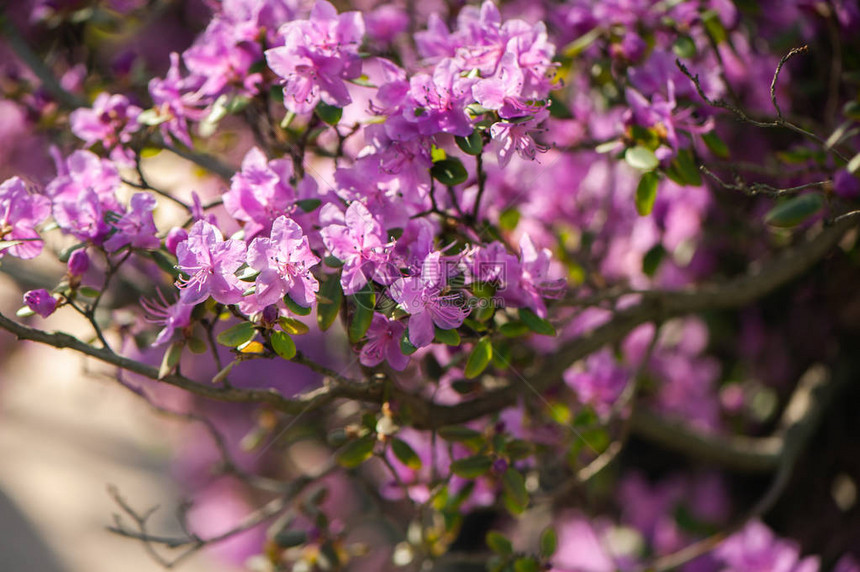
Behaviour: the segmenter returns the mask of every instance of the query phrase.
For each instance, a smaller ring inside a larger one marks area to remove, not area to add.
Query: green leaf
[[[603,29],[599,26],[592,29],[564,47],[562,53],[567,58],[574,58],[586,49],[603,34]]]
[[[646,276],[653,277],[657,271],[666,254],[666,251],[662,244],[658,243],[646,252],[643,258],[642,265],[642,271]]]
[[[450,466],[452,472],[456,475],[461,477],[470,479],[479,477],[487,473],[491,468],[493,462],[491,458],[485,455],[476,455],[453,461]]]
[[[489,338],[485,337],[479,340],[473,348],[468,358],[465,369],[465,378],[472,379],[480,375],[489,364],[492,357],[492,346]]]
[[[306,543],[308,539],[307,531],[299,530],[283,530],[275,534],[273,538],[274,543],[280,548],[284,549],[296,547]]]
[[[163,379],[173,371],[179,362],[184,345],[183,341],[176,341],[171,344],[164,354],[158,373],[158,379]]]
[[[849,173],[857,175],[860,170],[860,153],[858,153],[849,161],[846,168]]]
[[[352,343],[357,343],[364,337],[370,326],[373,318],[376,301],[376,296],[371,284],[367,283],[361,290],[352,296],[355,308],[354,309],[348,331],[349,338]]]
[[[401,339],[400,346],[401,350],[404,355],[411,355],[416,352],[418,348],[411,344],[408,337],[408,328],[404,333]]]
[[[525,485],[525,481],[521,473],[512,467],[509,467],[502,476],[502,483],[507,507],[513,514],[520,514],[527,508],[529,501],[529,496]]]
[[[179,276],[180,272],[176,267],[177,262],[175,258],[161,251],[156,251],[147,251],[146,255],[152,259],[161,270],[169,274],[175,278]]]
[[[505,342],[500,344],[496,344],[493,348],[493,353],[491,361],[495,368],[501,370],[507,369],[511,363],[511,353],[509,345]]]
[[[676,173],[681,185],[701,186],[702,182],[702,176],[695,162],[692,152],[688,149],[684,149],[679,151],[676,157],[671,163],[670,170]]]
[[[290,336],[286,332],[280,331],[273,331],[270,340],[273,349],[277,355],[286,360],[292,359],[296,354],[296,347],[294,342]]]
[[[349,80],[352,83],[364,87],[368,87],[373,88],[378,87],[371,82],[369,78],[366,74],[363,74],[357,78]]]
[[[819,194],[807,194],[792,198],[782,203],[775,207],[765,215],[764,221],[769,225],[782,228],[789,228],[798,225],[819,211],[824,205],[824,198]]]
[[[431,148],[431,162],[434,163],[442,161],[446,159],[447,155],[446,151],[442,148],[432,145]]]
[[[513,208],[505,209],[500,215],[499,220],[499,225],[502,230],[513,231],[517,226],[521,216],[520,212]]]
[[[461,339],[457,330],[455,329],[444,330],[438,327],[435,327],[435,332],[434,341],[455,347],[461,345]]]
[[[82,248],[84,248],[88,245],[85,243],[79,243],[63,249],[58,256],[59,261],[63,263],[67,263],[70,257],[73,252]],[[172,270],[175,272],[175,269]]]
[[[635,203],[637,212],[641,216],[646,216],[650,214],[653,208],[656,199],[659,182],[659,175],[653,171],[644,173],[640,179],[636,191]]]
[[[396,458],[405,466],[413,470],[418,470],[421,468],[422,464],[421,460],[411,446],[403,440],[393,437],[391,440],[391,444],[392,450]]]
[[[454,156],[435,162],[431,168],[431,175],[443,184],[447,186],[453,186],[465,182],[468,177],[468,173],[460,160]]]
[[[161,114],[155,109],[146,109],[138,114],[137,118],[137,122],[143,125],[152,126],[157,126],[169,120],[170,116],[166,114]]]
[[[714,130],[703,135],[702,136],[703,141],[710,151],[717,157],[725,159],[729,157],[730,152],[725,142],[719,137]]]
[[[358,466],[365,461],[372,455],[376,439],[375,435],[369,434],[347,444],[337,455],[337,462],[342,466],[346,468],[353,468]]]
[[[659,161],[653,151],[641,145],[627,149],[624,156],[625,160],[630,166],[643,171],[651,171],[655,169],[659,166]]]
[[[325,123],[332,126],[337,125],[341,118],[343,113],[342,108],[330,105],[324,102],[320,101],[314,110],[317,116]]]
[[[94,299],[98,297],[100,292],[96,289],[91,287],[83,286],[78,289],[78,292],[83,296]]]
[[[311,212],[320,206],[322,201],[319,199],[315,199],[305,199],[296,201],[296,205],[303,211],[307,213]]]
[[[465,426],[447,426],[442,428],[438,431],[438,435],[444,440],[451,442],[461,443],[474,448],[479,447],[483,442],[484,438],[481,433]]]
[[[280,317],[278,322],[282,329],[287,333],[293,335],[302,335],[309,332],[309,327],[304,323],[296,319],[285,317]]]
[[[333,324],[339,313],[343,297],[343,292],[340,283],[340,273],[336,274],[328,275],[322,284],[318,295],[317,316],[318,324],[321,330],[325,331]]]
[[[529,333],[530,329],[526,324],[520,321],[512,321],[501,325],[498,329],[505,337],[512,338],[520,337]]]
[[[455,141],[458,147],[464,152],[470,155],[480,155],[483,149],[483,138],[481,133],[479,130],[475,130],[467,137],[456,136]]]
[[[196,337],[192,337],[187,340],[188,346],[192,353],[199,354],[203,354],[208,351],[208,347],[205,342],[201,339]]]
[[[557,551],[557,535],[553,527],[546,527],[541,534],[539,544],[540,556],[543,558],[549,558]]]
[[[707,32],[716,44],[720,44],[726,41],[727,37],[727,33],[719,17],[719,13],[714,10],[708,10],[702,14],[701,18]]]
[[[509,556],[513,554],[513,547],[511,541],[502,534],[496,531],[489,531],[486,535],[486,544],[495,553],[505,556]]]
[[[527,308],[519,308],[519,318],[531,331],[541,335],[554,336],[556,335],[556,331],[553,325],[548,321],[538,316],[531,310]]]
[[[227,377],[233,368],[238,362],[234,361],[228,364],[223,368],[212,378],[211,382],[214,384],[218,384],[224,381]]]
[[[539,572],[540,568],[539,564],[535,558],[530,556],[524,556],[519,558],[515,561],[513,566],[514,572]]]
[[[225,346],[234,348],[248,342],[255,336],[256,332],[253,324],[249,322],[241,322],[218,334],[216,341],[220,344]]]
[[[294,301],[289,295],[285,295],[283,300],[288,309],[294,314],[301,316],[305,316],[311,314],[312,308],[303,306]]]
[[[677,38],[673,44],[672,48],[677,57],[684,59],[691,59],[695,57],[697,53],[697,48],[694,40],[690,37],[685,35]]]

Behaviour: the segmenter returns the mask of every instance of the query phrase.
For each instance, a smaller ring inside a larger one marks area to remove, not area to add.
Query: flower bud
[[[78,277],[84,274],[88,270],[90,263],[89,256],[83,248],[79,250],[75,250],[70,256],[68,262],[68,272],[71,277]]]
[[[168,232],[165,241],[165,247],[171,254],[176,255],[176,251],[178,244],[184,241],[188,238],[188,234],[186,230],[180,227],[175,227]]]
[[[50,316],[55,310],[57,306],[57,301],[50,292],[44,289],[32,290],[25,293],[23,297],[24,303],[34,312],[44,318]]]

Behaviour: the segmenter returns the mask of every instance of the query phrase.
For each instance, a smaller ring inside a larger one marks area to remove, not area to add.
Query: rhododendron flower
[[[44,289],[32,290],[25,293],[23,297],[24,302],[28,308],[40,316],[46,318],[52,314],[56,309],[58,304],[57,300],[51,293]]]
[[[545,109],[532,116],[514,121],[506,121],[494,123],[489,130],[498,158],[500,166],[505,167],[513,157],[515,153],[528,160],[535,160],[538,151],[547,151],[549,147],[536,143],[531,134],[542,132],[539,126],[549,114]]]
[[[177,246],[178,269],[187,274],[188,278],[180,278],[176,284],[181,289],[180,300],[183,304],[195,305],[210,296],[217,301],[224,304],[234,304],[242,299],[244,289],[235,273],[245,260],[246,248],[243,242],[236,240],[225,240],[218,229],[206,221],[197,221],[192,227],[187,239]]]
[[[552,253],[547,249],[537,249],[529,235],[525,234],[520,241],[520,247],[519,268],[508,271],[512,281],[503,293],[504,297],[518,305],[532,309],[540,317],[545,318],[547,314],[544,298],[556,299],[562,297],[565,287],[565,282],[564,278],[554,279],[549,278]]]
[[[344,218],[345,225],[331,224],[323,228],[320,232],[326,247],[332,255],[344,262],[341,278],[341,284],[345,295],[353,294],[361,289],[371,278],[386,284],[392,279],[391,272],[387,267],[391,245],[387,243],[384,231],[380,223],[361,202],[354,202],[347,208]]]
[[[442,260],[440,252],[434,252],[427,257],[422,265],[421,274],[398,279],[389,287],[389,294],[410,316],[408,323],[410,343],[419,348],[429,345],[435,336],[434,324],[442,329],[453,329],[461,326],[469,311],[464,307],[462,294],[446,292],[448,277],[448,261]]]
[[[319,283],[309,270],[321,260],[311,252],[308,240],[298,223],[282,215],[274,221],[270,238],[258,237],[249,245],[247,260],[249,266],[260,272],[256,280],[255,300],[261,305],[266,306],[275,303],[285,295],[289,295],[297,304],[308,308],[315,303],[315,294],[319,289]]]
[[[424,73],[415,74],[410,81],[410,103],[403,116],[406,121],[416,124],[421,134],[432,135],[441,132],[462,136],[469,136],[473,130],[472,122],[465,107],[472,102],[471,89],[476,80],[472,77],[462,77],[459,67],[454,60],[448,59],[437,65],[431,75]]]
[[[755,520],[748,523],[744,528],[727,539],[714,550],[713,555],[727,566],[722,570],[742,570],[746,572],[819,572],[819,561],[817,557],[801,558],[799,549],[795,543],[777,538],[771,530],[760,521]]]
[[[284,45],[267,50],[265,55],[270,68],[284,80],[284,102],[287,109],[295,113],[311,112],[320,100],[330,105],[344,107],[352,101],[344,81],[358,78],[361,73],[361,60],[358,53],[365,29],[361,12],[348,12],[339,15],[333,5],[324,0],[317,0],[307,20],[299,20],[286,23],[279,32],[284,37]]]
[[[161,241],[155,236],[157,231],[152,214],[157,204],[156,200],[150,193],[135,193],[131,199],[128,212],[121,217],[114,225],[116,232],[104,242],[104,247],[109,251],[115,251],[129,244],[134,248],[147,249],[155,249],[159,247]]]
[[[69,275],[73,277],[77,277],[81,276],[89,269],[90,263],[89,257],[85,249],[78,249],[71,253],[67,265]]]
[[[164,138],[169,141],[172,136],[185,145],[189,147],[193,146],[188,129],[188,120],[198,121],[203,119],[206,115],[206,111],[200,107],[199,96],[194,93],[195,86],[188,79],[181,76],[179,55],[173,52],[170,57],[171,65],[165,78],[153,78],[149,84],[149,91],[160,122],[159,127]]]
[[[30,193],[25,182],[18,177],[13,177],[0,184],[0,240],[9,241],[23,241],[7,248],[0,250],[0,257],[7,253],[22,259],[32,259],[42,251],[43,244],[35,227],[43,222],[50,212],[50,201],[47,197]]]
[[[141,128],[136,119],[142,110],[138,107],[130,103],[126,96],[119,94],[109,94],[104,92],[99,94],[93,102],[92,108],[80,108],[71,113],[69,118],[71,131],[84,141],[88,147],[100,142],[104,148],[110,151],[110,155],[113,160],[123,164],[132,165],[134,161],[134,153],[126,147],[131,141],[132,135]]]
[[[362,365],[369,367],[376,366],[384,360],[395,370],[400,371],[405,370],[410,358],[403,354],[401,347],[401,339],[406,328],[401,322],[390,320],[382,314],[374,313],[371,324],[366,334],[367,341],[360,353],[360,361]]]
[[[159,300],[153,300],[141,299],[141,304],[150,316],[146,319],[151,323],[159,324],[164,326],[152,344],[154,346],[163,344],[171,339],[175,330],[187,327],[191,322],[191,314],[194,308],[194,304],[187,304],[179,300],[172,304],[168,303],[160,289],[158,293]]]
[[[232,177],[230,190],[223,195],[224,205],[230,215],[241,221],[245,221],[245,236],[248,241],[261,233],[267,233],[271,228],[272,223],[278,216],[290,212],[291,206],[297,199],[296,192],[289,182],[294,170],[291,161],[283,159],[268,161],[262,151],[255,147],[248,152],[243,160],[241,170]]]

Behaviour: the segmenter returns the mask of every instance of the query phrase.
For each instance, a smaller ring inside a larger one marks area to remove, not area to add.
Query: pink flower
[[[402,323],[389,319],[383,315],[376,313],[373,317],[371,325],[366,334],[367,341],[360,353],[360,361],[362,365],[369,367],[376,366],[385,359],[394,370],[401,371],[405,369],[410,358],[402,353],[401,346],[401,339],[406,328]]]
[[[7,252],[12,255],[24,259],[32,259],[42,251],[43,244],[35,227],[43,222],[50,212],[50,200],[46,197],[30,193],[24,181],[17,176],[9,179],[0,185],[0,240],[11,241],[23,241],[8,248],[0,250],[0,258]]]
[[[256,280],[256,300],[262,307],[275,303],[285,295],[289,295],[299,306],[310,307],[315,303],[315,294],[319,289],[319,283],[309,270],[321,260],[311,252],[308,240],[297,223],[282,215],[274,221],[270,238],[259,237],[254,239],[248,250],[248,265],[260,272]]]
[[[344,107],[352,101],[344,81],[358,78],[361,73],[361,61],[358,50],[365,32],[364,22],[361,13],[356,11],[339,14],[333,5],[324,0],[317,0],[307,20],[299,20],[286,23],[279,32],[284,37],[284,45],[266,51],[266,57],[269,67],[284,80],[284,102],[287,109],[295,113],[306,113],[312,111],[321,100],[330,105]]]
[[[24,294],[23,299],[28,308],[40,316],[46,318],[52,314],[57,308],[57,301],[49,291],[43,289],[29,291]]]
[[[206,221],[197,221],[192,227],[187,239],[177,246],[178,268],[190,277],[178,279],[177,284],[181,291],[179,300],[184,304],[193,305],[203,301],[210,296],[220,303],[231,304],[239,302],[242,298],[244,289],[235,273],[245,260],[246,247],[243,242],[235,240],[225,240],[218,229]]]

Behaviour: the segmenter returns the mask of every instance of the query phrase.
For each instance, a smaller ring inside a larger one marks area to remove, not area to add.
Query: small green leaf
[[[730,153],[729,149],[725,142],[719,137],[715,131],[711,131],[702,135],[703,141],[710,151],[716,156],[724,159],[729,157]]]
[[[471,447],[476,447],[480,446],[484,439],[481,433],[465,426],[445,426],[438,431],[438,436],[447,441],[465,444]]]
[[[233,368],[238,362],[234,361],[228,364],[223,368],[212,378],[211,382],[214,384],[219,384],[225,380]]]
[[[483,149],[483,138],[480,130],[476,130],[467,137],[456,136],[455,141],[458,147],[464,152],[470,155],[480,155]]]
[[[155,109],[146,109],[138,114],[137,118],[137,122],[142,125],[153,126],[159,125],[169,120],[170,116],[167,114],[161,114]]]
[[[646,276],[653,277],[656,273],[665,256],[666,251],[662,244],[658,243],[646,252],[642,261],[642,271]]]
[[[408,336],[408,330],[405,330],[403,336],[401,339],[400,346],[401,350],[404,355],[411,355],[419,349],[410,343]]]
[[[637,212],[641,216],[646,216],[650,214],[653,208],[656,199],[659,182],[659,175],[653,171],[644,173],[640,179],[636,191],[635,203]]]
[[[540,565],[534,557],[528,556],[524,556],[519,558],[515,561],[513,566],[514,572],[540,572]]]
[[[280,317],[278,322],[282,329],[287,333],[293,335],[302,335],[309,332],[309,327],[304,323],[296,319],[285,317]]]
[[[196,354],[203,354],[207,352],[208,348],[205,342],[201,339],[196,337],[192,337],[187,340],[189,349]]]
[[[512,321],[501,325],[498,329],[505,337],[512,338],[520,337],[529,333],[530,329],[526,324],[520,321]]]
[[[715,44],[720,44],[726,41],[727,37],[727,33],[720,19],[718,11],[713,10],[708,10],[702,14],[701,18],[707,32],[711,37]]]
[[[543,558],[549,558],[557,551],[557,535],[553,527],[547,527],[542,531],[539,542],[540,552],[540,556]]]
[[[327,276],[321,285],[318,297],[317,316],[318,324],[321,330],[325,331],[333,324],[339,313],[343,297],[343,293],[340,282],[340,274],[333,274]]]
[[[502,230],[513,231],[517,226],[521,216],[520,212],[513,208],[505,209],[500,215],[499,220],[499,225]]]
[[[596,26],[589,31],[567,45],[563,49],[563,55],[567,58],[574,58],[586,49],[603,34],[603,30],[601,26]]]
[[[337,460],[340,465],[346,468],[353,468],[358,466],[372,456],[376,438],[373,434],[369,434],[347,444],[337,455]]]
[[[82,248],[84,248],[88,245],[85,243],[79,243],[63,249],[58,256],[59,261],[63,263],[67,263],[70,257],[73,252]],[[175,272],[175,269],[172,270]]]
[[[688,149],[681,149],[671,164],[670,170],[674,171],[678,176],[681,185],[701,186],[702,182],[702,176],[695,162],[692,152]]]
[[[352,343],[357,343],[364,337],[370,326],[373,318],[376,301],[376,297],[372,284],[368,283],[361,290],[352,296],[354,304],[354,310],[348,332],[349,338]]]
[[[800,196],[794,197],[782,203],[775,207],[766,214],[764,220],[769,225],[782,228],[789,228],[798,225],[819,211],[824,205],[824,198],[819,194],[808,194]]]
[[[78,289],[78,291],[81,295],[86,297],[96,299],[99,295],[99,291],[91,287],[83,286]]]
[[[538,316],[531,310],[527,308],[519,308],[519,318],[531,331],[541,335],[554,336],[556,335],[556,331],[553,325],[548,321]]]
[[[630,166],[643,171],[652,171],[659,166],[659,161],[653,151],[641,145],[627,149],[624,156],[625,160]]]
[[[457,460],[451,463],[450,468],[453,473],[458,476],[471,479],[479,477],[487,473],[491,468],[493,462],[491,458],[485,455],[476,455]]]
[[[315,199],[305,199],[296,201],[296,205],[303,211],[307,213],[311,212],[320,206],[322,201],[319,199]]]
[[[308,540],[307,532],[302,530],[283,530],[275,534],[272,540],[280,548],[284,549],[291,548],[305,544]]]
[[[285,295],[283,300],[289,311],[290,311],[294,314],[301,316],[305,316],[310,314],[313,308],[302,306],[293,300],[289,295]]]
[[[489,531],[486,535],[486,544],[492,551],[503,556],[509,556],[513,554],[513,547],[511,541],[502,534],[496,531]]]
[[[163,379],[173,371],[179,362],[184,345],[183,341],[176,341],[171,344],[164,354],[158,373],[158,379]]]
[[[20,318],[24,318],[34,316],[35,312],[27,306],[23,306],[16,311],[16,316]]]
[[[176,267],[177,262],[175,258],[165,252],[152,250],[154,251],[147,251],[146,255],[150,257],[161,270],[176,278],[180,275],[180,271]]]
[[[296,347],[294,342],[290,336],[286,332],[280,331],[273,331],[270,340],[273,349],[277,355],[284,359],[289,360],[296,356]]]
[[[512,467],[509,467],[502,476],[502,482],[504,494],[506,498],[506,506],[515,514],[520,514],[527,508],[529,501],[529,496],[525,485],[525,481],[521,473]]]
[[[672,48],[677,57],[684,59],[691,59],[695,57],[697,53],[697,48],[694,40],[690,37],[685,35],[677,38],[673,44]]]
[[[443,184],[447,186],[453,186],[465,182],[468,177],[468,173],[460,160],[454,157],[450,157],[434,163],[431,169],[431,175]]]
[[[421,460],[411,446],[403,440],[393,437],[391,440],[391,444],[392,450],[396,458],[405,466],[413,470],[418,470],[421,468],[422,464]]]
[[[256,332],[253,324],[249,322],[241,322],[218,334],[216,341],[220,344],[225,346],[234,348],[248,342],[255,336]]]
[[[849,161],[846,168],[849,173],[857,175],[860,170],[860,153],[858,153]]]
[[[341,118],[343,113],[343,109],[335,106],[330,105],[324,102],[320,101],[317,105],[314,111],[321,120],[327,124],[332,126],[337,125]]]
[[[485,337],[479,340],[472,349],[467,361],[464,374],[467,379],[472,379],[480,375],[489,364],[492,357],[492,346],[489,338]]]
[[[461,345],[461,339],[457,329],[444,330],[440,328],[436,327],[434,341],[455,347]]]
[[[491,362],[496,369],[503,370],[508,368],[511,363],[511,355],[510,346],[506,343],[502,342],[494,345],[492,358]]]
[[[431,148],[431,159],[432,163],[440,162],[446,159],[447,155],[446,151],[442,148],[432,145]]]

